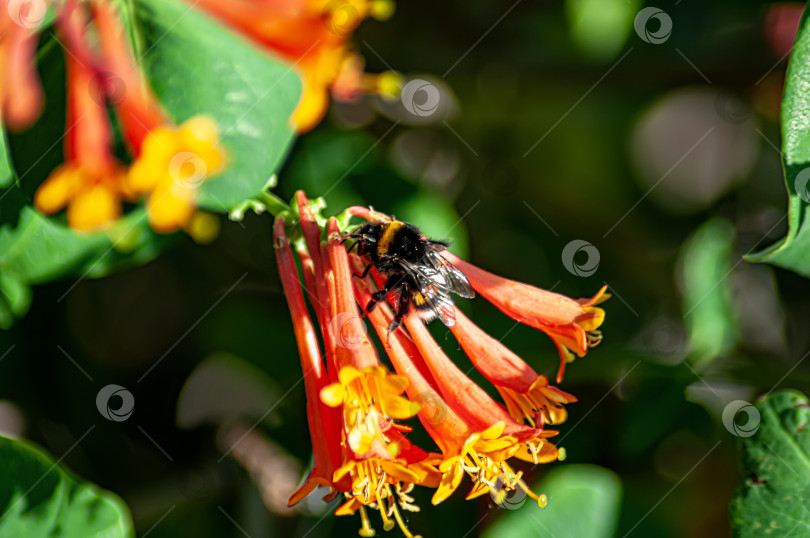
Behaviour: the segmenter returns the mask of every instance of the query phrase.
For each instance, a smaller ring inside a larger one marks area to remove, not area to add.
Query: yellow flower
[[[140,154],[129,170],[126,185],[132,192],[148,194],[147,207],[150,223],[155,232],[168,233],[185,227],[191,222],[196,210],[197,190],[202,183],[218,173],[224,166],[224,154],[218,143],[218,130],[215,122],[208,117],[195,116],[177,128],[162,126],[152,130],[143,142]]]

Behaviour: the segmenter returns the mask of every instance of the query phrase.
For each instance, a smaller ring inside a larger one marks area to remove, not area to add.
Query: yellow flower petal
[[[70,203],[67,214],[69,227],[77,230],[88,231],[95,230],[118,218],[121,211],[120,202],[117,195],[108,186],[97,184],[79,192]]]

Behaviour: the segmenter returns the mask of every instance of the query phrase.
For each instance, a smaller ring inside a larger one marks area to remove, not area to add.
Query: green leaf
[[[138,11],[147,53],[142,61],[153,88],[163,105],[178,123],[198,114],[212,115],[219,124],[222,143],[228,154],[228,165],[224,172],[202,184],[200,206],[214,210],[228,211],[247,199],[256,197],[281,163],[293,138],[289,118],[297,103],[301,89],[301,83],[293,68],[278,61],[248,44],[220,24],[211,20],[185,3],[174,0],[138,0]]]
[[[613,536],[617,524],[621,498],[621,482],[616,474],[604,468],[592,465],[566,465],[552,470],[533,490],[548,497],[548,504],[543,510],[530,500],[518,508],[506,513],[483,533],[483,538],[521,538],[529,536],[546,536],[558,538],[608,538]],[[502,506],[508,506],[508,498]]]
[[[681,256],[683,276],[683,311],[687,322],[690,348],[695,362],[704,363],[713,359],[727,351],[734,345],[738,332],[731,300],[733,292],[730,276],[732,269],[733,242],[735,235],[734,228],[728,221],[721,219],[713,219],[701,225],[684,245]]]
[[[30,302],[30,286],[69,276],[76,276],[80,278],[94,278],[102,276],[118,268],[143,264],[157,256],[168,243],[176,240],[177,236],[160,236],[150,230],[144,208],[137,209],[118,222],[106,233],[99,232],[90,234],[77,233],[55,219],[47,218],[30,207],[23,207],[15,227],[8,224],[0,226],[0,322],[0,328],[8,328],[11,323],[9,312],[19,317],[25,314]]]
[[[0,123],[0,188],[5,188],[11,185],[14,178],[13,172],[9,158],[8,150],[5,130]]]
[[[0,484],[0,537],[58,536],[62,538],[124,538],[135,536],[127,506],[115,495],[78,479],[41,451],[26,443],[0,436],[0,474],[3,478]]]
[[[810,531],[810,505],[806,502],[810,495],[810,427],[810,405],[805,395],[793,390],[785,390],[770,394],[756,404],[760,421],[754,434],[750,436],[751,427],[739,429],[749,437],[740,437],[742,452],[741,456],[743,481],[735,493],[731,503],[731,521],[734,535],[741,538],[764,536],[778,537],[785,536],[806,536]],[[743,412],[745,422],[758,419],[750,406],[751,411]]]
[[[806,9],[799,24],[797,37],[791,54],[782,102],[781,118],[782,126],[782,158],[789,198],[788,217],[789,228],[786,237],[776,244],[760,252],[745,257],[748,261],[767,262],[796,272],[810,278],[810,213],[807,209],[810,202],[810,92],[806,91],[810,83],[810,22]]]

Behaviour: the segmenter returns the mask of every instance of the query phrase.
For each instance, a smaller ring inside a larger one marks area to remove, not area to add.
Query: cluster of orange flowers
[[[219,142],[218,126],[212,119],[198,115],[177,126],[170,121],[150,89],[138,62],[134,57],[123,25],[110,0],[39,0],[32,2],[0,0],[0,121],[11,130],[23,130],[37,119],[45,103],[35,64],[39,35],[48,9],[54,12],[56,34],[65,51],[67,78],[67,116],[64,143],[65,160],[38,189],[34,202],[39,211],[50,215],[66,208],[69,227],[87,232],[104,229],[121,216],[124,202],[136,202],[145,196],[149,221],[153,229],[164,234],[181,228],[199,236],[215,222],[196,211],[196,199],[202,182],[218,174],[225,166],[225,153]],[[351,50],[347,39],[365,17],[388,18],[394,5],[387,0],[194,0],[193,7],[204,10],[291,65],[304,81],[302,96],[290,122],[299,133],[311,129],[321,120],[329,104],[329,88],[336,99],[350,100],[370,91],[392,96],[399,90],[399,79],[393,72],[374,77],[363,73],[363,59]],[[114,155],[110,108],[114,111],[132,161],[129,167]]]
[[[335,512],[339,515],[360,512],[363,536],[374,535],[366,509],[378,509],[386,531],[398,524],[407,537],[413,536],[405,526],[400,510],[417,510],[410,493],[415,485],[434,488],[433,505],[446,500],[460,485],[466,474],[473,484],[467,499],[490,493],[497,502],[519,488],[543,507],[548,499],[531,491],[508,462],[512,457],[537,464],[559,459],[562,453],[548,440],[559,432],[544,427],[560,423],[567,419],[564,405],[577,399],[555,387],[505,346],[480,329],[457,309],[451,330],[471,362],[497,389],[506,405],[496,402],[444,353],[417,315],[406,315],[403,327],[387,334],[394,313],[385,302],[368,314],[396,374],[384,367],[359,315],[380,283],[376,270],[360,279],[364,261],[344,248],[338,223],[333,217],[326,224],[327,241],[322,244],[320,227],[304,193],[296,193],[298,221],[304,240],[294,242],[304,277],[300,279],[285,228],[284,216],[277,217],[274,229],[275,249],[283,286],[288,301],[305,377],[309,426],[314,452],[314,467],[302,487],[289,499],[292,506],[320,485],[331,488],[330,499],[342,492],[347,501]],[[577,300],[496,276],[446,253],[441,254],[467,275],[472,287],[509,317],[548,333],[559,349],[563,364],[583,355],[602,339],[598,330],[605,312],[595,305],[607,298],[604,287],[592,298]],[[396,421],[417,417],[438,448],[438,452],[428,452],[412,444],[406,436],[412,429]],[[375,223],[389,218],[366,208],[352,207],[349,213]],[[318,330],[308,314],[303,288],[317,317]]]
[[[66,126],[64,141],[65,160],[37,190],[34,201],[37,208],[48,215],[66,208],[70,228],[85,231],[104,229],[121,216],[123,201],[134,202],[145,196],[150,224],[156,231],[164,233],[194,225],[196,193],[200,182],[222,170],[225,156],[218,143],[217,126],[210,118],[195,116],[179,127],[171,123],[150,90],[133,56],[121,22],[108,1],[98,0],[83,2],[67,0],[54,6],[57,35],[65,50],[67,99]],[[10,32],[0,44],[0,54],[13,68],[6,73],[3,119],[10,128],[19,130],[26,127],[36,119],[43,105],[42,91],[36,74],[34,58],[39,27],[29,28],[12,21],[6,23]],[[133,161],[129,168],[114,155],[113,131],[109,116],[110,107],[114,110]]]

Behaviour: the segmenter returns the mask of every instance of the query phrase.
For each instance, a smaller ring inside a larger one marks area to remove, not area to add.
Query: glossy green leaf
[[[548,497],[548,505],[542,510],[528,498],[523,505],[505,500],[502,505],[513,510],[507,512],[482,534],[483,538],[521,538],[531,536],[546,536],[558,538],[608,538],[613,536],[618,520],[622,489],[620,480],[616,474],[604,468],[592,465],[565,465],[549,472],[545,479],[531,489]]]
[[[0,436],[0,501],[0,537],[40,537],[81,538],[123,538],[135,536],[127,506],[115,495],[78,479],[43,452],[25,443]]]
[[[0,227],[0,308],[4,308],[6,315],[0,312],[0,328],[8,328],[12,321],[8,314],[12,312],[16,318],[25,315],[30,301],[30,286],[70,276],[80,279],[100,277],[119,267],[140,265],[154,258],[166,244],[175,240],[177,236],[159,236],[150,231],[144,209],[136,210],[118,222],[106,233],[83,234],[74,232],[58,220],[45,217],[29,207],[24,207],[15,226],[7,224]]]
[[[146,51],[142,63],[161,102],[178,123],[195,115],[206,114],[213,116],[219,124],[221,141],[228,154],[228,165],[224,172],[204,183],[201,188],[201,206],[218,211],[226,211],[257,195],[280,165],[293,138],[289,120],[300,95],[301,83],[293,68],[270,57],[187,4],[176,0],[138,0],[138,10]]]
[[[790,59],[782,102],[781,120],[782,126],[782,157],[789,198],[788,233],[780,242],[762,251],[745,257],[748,261],[766,262],[792,270],[810,278],[810,212],[806,210],[810,204],[810,93],[807,89],[810,84],[810,22],[807,9],[802,17]]]
[[[756,413],[751,406],[737,412],[743,417],[742,422],[755,426],[759,420],[757,429],[750,427],[738,428],[744,436],[740,437],[742,452],[741,457],[743,481],[735,493],[731,503],[731,522],[735,536],[742,538],[764,536],[778,537],[787,536],[807,536],[810,532],[810,505],[807,501],[810,495],[810,404],[806,396],[794,390],[785,390],[770,394],[756,404]]]

